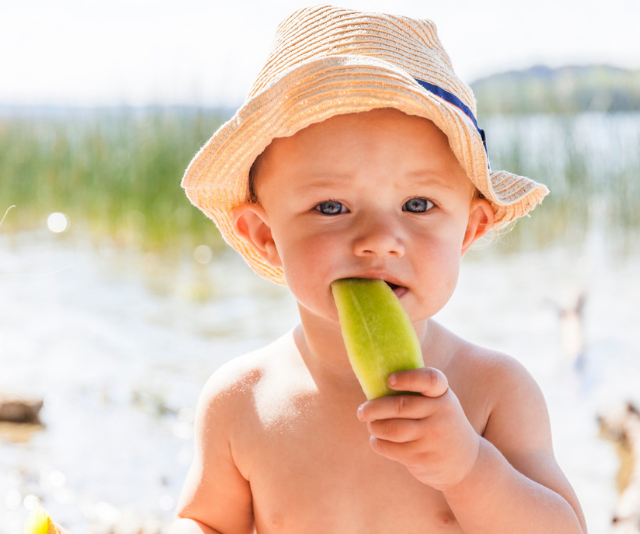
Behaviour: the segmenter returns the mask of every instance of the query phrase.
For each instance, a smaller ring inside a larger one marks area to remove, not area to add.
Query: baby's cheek
[[[460,263],[460,258],[453,258],[449,263],[448,267],[446,271],[446,275],[444,283],[445,290],[450,298],[454,292],[457,285],[459,273]]]
[[[457,285],[460,266],[460,255],[455,253],[452,247],[445,244],[434,244],[428,250],[424,257],[423,263],[419,271],[424,282],[431,292],[434,298],[439,301],[440,306],[443,306],[453,294]]]
[[[290,243],[283,252],[283,260],[285,272],[288,270],[292,276],[302,276],[307,279],[312,276],[316,277],[331,264],[332,258],[330,252],[326,250],[324,243],[317,239],[301,239]]]
[[[305,288],[321,282],[327,276],[327,272],[335,260],[330,254],[326,253],[320,244],[311,240],[302,240],[283,250],[281,254],[283,262],[283,267],[289,286],[293,289],[297,287]]]

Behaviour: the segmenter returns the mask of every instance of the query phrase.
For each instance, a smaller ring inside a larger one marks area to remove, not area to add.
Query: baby
[[[180,499],[172,533],[250,533],[375,533],[563,534],[586,533],[586,525],[576,495],[554,459],[547,410],[539,386],[516,359],[470,344],[431,319],[449,300],[456,285],[461,257],[479,237],[528,213],[548,193],[545,187],[524,177],[490,169],[482,130],[478,128],[472,91],[458,79],[430,21],[321,6],[299,10],[279,26],[272,52],[241,110],[197,153],[182,181],[191,201],[215,220],[224,238],[265,278],[288,286],[298,303],[301,324],[270,345],[226,363],[208,380],[198,404],[195,429],[196,453]],[[390,374],[387,382],[392,389],[413,393],[366,400],[348,360],[330,287],[333,280],[350,277],[379,278],[390,284],[409,316],[421,343],[425,368]]]

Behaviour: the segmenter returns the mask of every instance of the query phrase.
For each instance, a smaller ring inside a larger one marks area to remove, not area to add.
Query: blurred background
[[[239,106],[267,55],[278,22],[298,8],[315,3],[285,0],[256,1],[59,0],[0,3],[0,217],[12,205],[0,227],[0,534],[19,534],[30,507],[38,500],[72,533],[164,532],[171,518],[193,451],[193,408],[206,378],[223,362],[278,337],[297,324],[295,303],[287,291],[257,277],[221,240],[213,224],[187,201],[179,182],[192,156]],[[611,0],[606,6],[593,0],[483,1],[353,0],[342,6],[432,19],[459,75],[472,86],[479,102],[478,122],[486,132],[492,167],[522,174],[549,185],[551,196],[508,234],[474,248],[465,256],[457,293],[437,318],[460,336],[519,358],[539,382],[548,401],[557,459],[579,495],[592,534],[612,533],[629,514],[640,514],[640,503],[629,512],[620,503],[633,470],[634,454],[624,431],[603,432],[602,421],[640,399],[640,66],[640,4],[635,0]]]

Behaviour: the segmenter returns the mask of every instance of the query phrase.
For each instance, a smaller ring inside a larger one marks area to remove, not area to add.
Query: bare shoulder
[[[459,399],[469,419],[482,436],[493,443],[509,460],[518,463],[520,458],[529,455],[530,450],[552,456],[550,421],[543,393],[534,378],[522,363],[512,356],[467,342],[438,325],[439,344],[446,348],[447,357],[443,369],[449,380],[450,386]],[[479,419],[483,424],[476,424]],[[475,416],[475,422],[470,418]]]
[[[552,452],[549,418],[545,399],[542,390],[532,375],[520,361],[509,355],[479,347],[473,357],[477,377],[482,381],[486,399],[488,420],[484,436],[502,449],[522,449],[525,439],[528,447]]]
[[[254,400],[256,393],[273,374],[273,370],[290,350],[291,343],[287,334],[277,340],[259,349],[234,358],[221,365],[209,378],[203,388],[199,399],[196,417],[205,418],[215,416],[217,420],[228,419],[227,423],[232,423],[243,410],[253,410]],[[226,424],[225,428],[230,429],[234,425]]]
[[[196,410],[194,430],[195,454],[181,494],[176,513],[177,518],[191,519],[220,532],[250,533],[254,531],[251,490],[247,471],[243,467],[242,446],[244,433],[252,431],[250,421],[255,420],[254,395],[264,381],[274,355],[279,353],[282,339],[261,349],[233,359],[223,365],[210,376],[202,390]]]
[[[535,380],[522,363],[512,356],[468,342],[452,333],[440,325],[434,324],[437,334],[436,342],[442,349],[441,369],[448,378],[451,388],[459,398],[469,418],[473,413],[477,422],[474,426],[482,429],[481,434],[484,435],[491,425],[496,422],[496,411],[508,406],[526,403],[545,408],[543,395]]]
[[[483,379],[510,380],[533,380],[533,378],[522,363],[512,356],[471,343],[448,333],[456,341],[452,341],[452,356],[450,364],[454,367],[464,369],[470,374],[481,373]]]
[[[464,389],[476,390],[476,397],[482,400],[485,412],[486,424],[483,435],[501,449],[522,450],[525,439],[527,447],[551,452],[551,439],[549,418],[546,403],[542,390],[532,375],[520,361],[509,355],[465,342],[461,342],[455,357],[454,366]]]
[[[301,362],[291,331],[271,343],[252,352],[233,358],[222,365],[210,376],[203,389],[202,394],[204,399],[217,399],[223,401],[251,396],[258,387],[266,381],[273,379],[274,374],[284,373],[285,375],[293,370],[297,370]]]
[[[520,361],[510,355],[469,344],[466,349],[460,357],[468,373],[473,374],[476,380],[481,379],[487,398],[487,407],[489,415],[506,403],[516,402],[535,403],[544,406],[544,399],[541,389],[531,374]]]
[[[200,398],[200,405],[206,405],[212,402],[220,404],[236,401],[247,396],[260,380],[264,372],[263,358],[261,356],[263,349],[235,357],[222,365],[209,377],[202,390]]]

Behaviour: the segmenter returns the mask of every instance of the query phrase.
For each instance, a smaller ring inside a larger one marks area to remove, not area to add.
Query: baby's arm
[[[488,423],[480,443],[479,456],[472,471],[466,479],[456,487],[444,491],[444,495],[465,532],[494,534],[504,532],[563,534],[587,532],[587,526],[579,503],[574,491],[555,460],[552,447],[550,424],[545,401],[538,385],[524,367],[515,360],[504,359],[490,376],[489,390],[494,392]]]
[[[238,378],[234,374],[235,363],[230,363],[220,368],[209,380],[202,391],[196,412],[195,425],[195,457],[188,473],[176,511],[176,519],[172,525],[171,534],[203,534],[254,533],[251,493],[249,483],[239,472],[231,452],[230,433],[234,418],[236,422],[242,415],[238,413],[243,403],[241,390],[238,386]]]
[[[359,418],[366,422],[372,435],[371,445],[376,452],[404,464],[417,479],[441,491],[466,534],[582,534],[587,532],[583,515],[574,492],[555,461],[552,450],[549,420],[543,396],[535,381],[518,362],[509,358],[496,356],[486,372],[475,378],[491,395],[487,409],[490,414],[483,438],[477,435],[466,418],[454,393],[448,388],[445,374],[430,368],[394,373],[390,378],[390,387],[400,390],[420,392],[421,396],[382,397],[366,403],[360,408]]]

